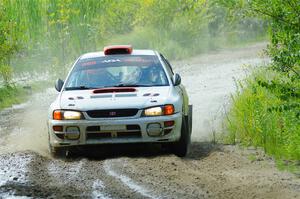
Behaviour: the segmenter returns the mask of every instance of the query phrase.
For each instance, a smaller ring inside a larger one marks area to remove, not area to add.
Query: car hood
[[[166,104],[171,92],[171,87],[167,86],[161,87],[141,87],[135,88],[136,90],[132,92],[114,92],[98,93],[94,93],[94,90],[83,90],[67,91],[63,91],[60,96],[60,105],[61,109],[68,109],[84,111],[90,110],[109,109],[139,108],[143,108],[158,105]]]

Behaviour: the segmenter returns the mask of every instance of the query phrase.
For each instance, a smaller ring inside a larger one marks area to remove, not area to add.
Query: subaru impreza
[[[109,144],[134,143],[159,143],[170,148],[175,154],[181,157],[185,156],[188,151],[192,129],[192,110],[185,87],[181,83],[181,76],[174,72],[168,60],[159,52],[152,50],[142,50],[134,49],[129,45],[121,45],[117,46],[107,46],[100,52],[87,53],[79,57],[73,65],[65,81],[58,79],[54,85],[59,94],[50,107],[48,115],[48,135],[50,152],[54,155],[75,146]]]

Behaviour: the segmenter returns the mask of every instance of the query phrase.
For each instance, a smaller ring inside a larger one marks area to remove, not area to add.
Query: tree
[[[231,0],[227,1],[223,0],[218,0],[228,7],[233,11],[233,14],[240,13],[247,16],[257,16],[265,19],[269,21],[270,28],[271,44],[268,51],[274,63],[274,69],[284,72],[288,72],[292,71],[300,77],[300,12],[300,2],[297,0],[263,0],[265,1],[257,0]]]
[[[3,80],[5,85],[9,85],[12,78],[12,69],[10,65],[10,61],[12,56],[18,51],[20,47],[19,42],[18,35],[16,31],[16,23],[10,20],[8,16],[6,15],[5,14],[5,9],[4,5],[5,1],[0,3],[0,76]]]

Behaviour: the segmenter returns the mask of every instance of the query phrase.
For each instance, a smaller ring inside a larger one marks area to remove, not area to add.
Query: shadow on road
[[[220,151],[221,149],[221,145],[219,144],[215,144],[211,142],[192,142],[190,147],[190,151],[188,155],[185,157],[188,159],[199,160],[203,158],[208,157],[212,152],[216,151]]]
[[[73,148],[70,152],[66,160],[71,160],[69,161],[75,160],[79,158],[87,158],[91,160],[101,160],[122,157],[131,157],[135,158],[142,157],[148,157],[165,156],[172,155],[172,151],[168,148],[160,145],[161,144],[117,144],[113,145],[88,146]],[[189,154],[182,159],[191,159],[198,160],[208,156],[212,152],[220,149],[219,145],[215,145],[210,142],[192,142],[190,148]]]

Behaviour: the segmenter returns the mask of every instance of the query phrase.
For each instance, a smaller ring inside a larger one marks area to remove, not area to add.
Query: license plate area
[[[104,125],[100,126],[100,131],[125,131],[126,129],[126,125]]]

